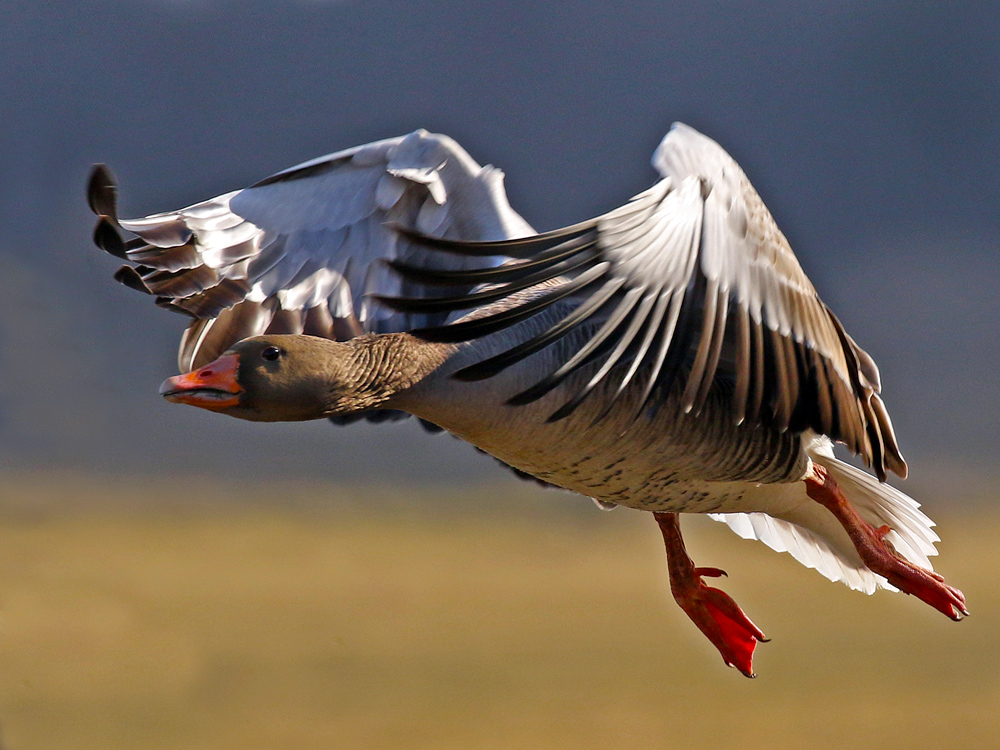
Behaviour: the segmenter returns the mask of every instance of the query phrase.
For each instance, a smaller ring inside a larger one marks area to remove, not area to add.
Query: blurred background
[[[995,578],[995,499],[1000,250],[1000,9],[995,2],[527,2],[256,0],[121,0],[116,2],[7,0],[0,27],[0,744],[4,749],[102,747],[609,747],[839,747],[860,742],[929,747],[959,736],[984,748],[1000,734]],[[640,513],[601,514],[574,496],[533,490],[457,440],[424,434],[414,425],[249,424],[167,404],[155,392],[174,370],[176,344],[185,322],[110,280],[117,263],[94,248],[83,188],[92,162],[104,161],[117,173],[123,217],[173,209],[246,185],[308,158],[420,127],[454,136],[478,161],[503,168],[512,206],[541,231],[612,209],[656,179],[648,158],[673,120],[685,121],[719,141],[744,166],[827,303],[881,366],[885,396],[912,471],[905,488],[942,521],[942,569],[967,592],[974,617],[957,627],[901,596],[862,597],[707,523],[693,529],[698,562],[730,568],[730,589],[775,642],[760,649],[756,684],[728,671],[668,600],[657,532]]]

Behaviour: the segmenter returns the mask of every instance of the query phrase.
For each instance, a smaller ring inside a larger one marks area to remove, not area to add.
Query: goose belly
[[[534,403],[522,406],[507,406],[506,399],[523,385],[519,382],[505,383],[492,380],[488,384],[448,381],[446,399],[436,388],[407,408],[513,466],[544,481],[602,501],[647,510],[674,512],[733,512],[774,511],[772,499],[786,495],[782,492],[769,493],[767,487],[798,481],[805,475],[809,461],[798,433],[781,432],[758,425],[736,425],[729,415],[726,392],[712,393],[700,415],[685,414],[680,407],[680,393],[672,393],[655,412],[648,410],[633,419],[640,393],[639,387],[622,395],[611,412],[595,424],[606,403],[605,394],[597,392],[568,417],[552,423],[546,419],[575,392],[572,382]]]

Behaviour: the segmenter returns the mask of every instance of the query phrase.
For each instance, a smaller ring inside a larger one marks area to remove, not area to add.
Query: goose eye
[[[281,355],[281,351],[278,347],[270,346],[261,351],[261,357],[267,361],[277,361]]]

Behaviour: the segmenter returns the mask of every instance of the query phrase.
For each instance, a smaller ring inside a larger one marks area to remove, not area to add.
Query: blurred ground
[[[6,477],[0,517],[0,744],[4,750],[297,748],[813,748],[993,746],[1000,733],[1000,601],[993,573],[1000,565],[996,540],[1000,514],[983,512],[939,517],[943,545],[940,569],[967,593],[973,616],[957,626],[911,598],[882,592],[871,598],[858,594],[701,518],[685,522],[690,549],[698,563],[726,568],[731,577],[723,584],[774,641],[758,648],[755,682],[729,669],[668,598],[660,537],[646,515],[622,509],[606,514],[566,494],[481,489],[443,493],[311,485],[246,485]]]

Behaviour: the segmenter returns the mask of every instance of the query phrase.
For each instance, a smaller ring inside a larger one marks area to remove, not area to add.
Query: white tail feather
[[[815,569],[830,580],[843,582],[853,589],[872,594],[877,588],[896,590],[883,578],[875,574],[864,565],[846,533],[830,512],[807,496],[804,483],[797,483],[793,491],[801,493],[801,500],[773,516],[763,513],[746,513],[710,514],[713,519],[725,523],[742,538],[760,540],[776,551],[786,551],[806,567]],[[932,528],[934,524],[919,508],[919,503],[889,485],[881,483],[873,476],[835,458],[828,439],[816,439],[807,447],[811,459],[828,470],[864,520],[875,527],[889,526],[892,530],[885,536],[900,555],[915,564],[931,571],[932,567],[928,557],[937,554],[934,544],[939,538]]]
[[[928,557],[938,554],[934,544],[941,539],[933,530],[934,522],[920,510],[919,503],[890,485],[880,482],[870,474],[836,459],[833,455],[831,446],[823,446],[818,450],[810,450],[812,460],[826,468],[864,520],[875,527],[888,526],[892,529],[885,537],[901,555],[911,562],[929,570],[933,569]]]
[[[726,523],[736,534],[745,539],[759,540],[777,552],[787,552],[805,567],[814,569],[831,581],[842,581],[852,589],[871,594],[878,588],[894,589],[885,580],[868,569],[853,550],[832,542],[828,529],[814,531],[806,526],[819,526],[823,524],[808,522],[821,519],[804,518],[802,514],[796,514],[795,522],[770,516],[764,513],[732,513],[728,514],[710,514],[711,519]],[[819,510],[826,513],[825,509],[814,503]]]

